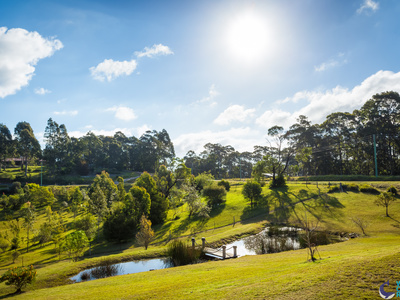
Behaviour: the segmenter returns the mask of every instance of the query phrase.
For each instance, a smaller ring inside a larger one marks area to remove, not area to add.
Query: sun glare
[[[268,50],[268,41],[270,44],[267,22],[259,15],[252,11],[248,11],[239,15],[234,19],[232,21],[228,28],[227,37],[226,35],[229,52],[233,57],[235,59],[247,64],[256,63],[263,59],[264,56]]]

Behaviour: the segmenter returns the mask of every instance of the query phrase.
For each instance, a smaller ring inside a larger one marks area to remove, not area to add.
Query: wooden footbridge
[[[220,259],[224,259],[237,258],[237,246],[233,246],[227,249],[225,245],[219,248],[213,248],[209,245],[206,242],[205,238],[202,238],[202,242],[201,249],[203,250],[205,255],[214,258]],[[196,246],[195,238],[192,238],[192,247],[195,248]]]

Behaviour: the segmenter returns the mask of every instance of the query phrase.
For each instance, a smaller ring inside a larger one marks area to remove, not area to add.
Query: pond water
[[[116,272],[111,276],[119,275],[123,275],[143,272],[155,270],[172,267],[170,263],[169,263],[167,259],[151,259],[147,260],[133,261],[121,263],[113,265]],[[76,282],[82,282],[82,273],[85,280],[90,280],[99,279],[90,274],[97,268],[90,268],[92,269],[87,269],[74,276],[69,279]],[[83,273],[87,273],[88,277],[85,278],[85,274]],[[102,277],[108,277],[107,275]]]
[[[267,228],[258,234],[241,239],[227,245],[227,249],[233,246],[237,246],[237,252],[238,256],[252,255],[256,255],[268,253],[273,253],[291,250],[295,250],[300,249],[299,237],[298,237],[297,233],[300,229],[292,227],[286,227],[276,228],[276,226],[272,232]]]
[[[275,227],[265,229],[261,232],[255,235],[241,239],[227,245],[227,249],[237,245],[237,252],[238,256],[253,255],[268,253],[280,252],[290,250],[295,250],[300,248],[299,238],[297,234],[298,228],[288,227],[283,227],[279,228]],[[173,266],[167,258],[161,258],[127,262],[111,265],[107,265],[89,269],[87,269],[70,278],[73,281],[78,282],[118,275],[123,275],[173,267]]]

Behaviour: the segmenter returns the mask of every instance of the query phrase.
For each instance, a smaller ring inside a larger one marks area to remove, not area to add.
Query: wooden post
[[[226,257],[226,246],[224,246],[226,245],[222,246],[223,255],[223,259],[227,258]]]
[[[192,238],[192,248],[194,251],[195,247],[195,238]]]
[[[206,248],[205,247],[205,239],[206,241],[205,237],[202,237],[202,249]]]
[[[233,246],[233,257],[236,258],[237,256],[237,246]]]

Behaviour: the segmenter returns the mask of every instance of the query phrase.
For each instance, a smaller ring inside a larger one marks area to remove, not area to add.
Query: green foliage
[[[113,211],[107,215],[103,225],[103,233],[106,240],[120,242],[128,240],[134,237],[135,232],[136,234],[138,224],[136,218],[132,215],[127,215],[126,211],[122,207],[118,207]]]
[[[258,161],[253,167],[252,172],[252,176],[256,182],[260,183],[260,184],[264,182],[264,174],[267,166],[266,165],[266,161],[264,160],[260,160],[262,161]]]
[[[211,185],[209,186],[204,188],[202,192],[202,195],[207,199],[207,203],[209,207],[215,207],[225,202],[226,200],[226,193],[227,193],[224,187],[222,186]]]
[[[197,249],[192,249],[192,247],[190,247],[184,242],[180,240],[174,240],[168,244],[167,249],[167,255],[169,259],[170,259],[174,266],[179,266],[196,263],[199,259],[201,255],[201,250]]]
[[[201,192],[203,189],[213,184],[214,177],[211,173],[207,172],[204,172],[195,177],[195,181],[196,189]]]
[[[17,293],[20,293],[22,289],[23,288],[27,285],[33,283],[35,280],[37,272],[36,271],[32,265],[29,267],[14,267],[10,269],[0,277],[0,282],[5,282],[6,285],[11,285],[15,287]]]
[[[89,242],[87,237],[84,231],[80,230],[71,233],[66,236],[64,242],[64,247],[66,251],[67,251],[69,256],[73,261],[77,261],[79,258],[83,253]]]
[[[141,215],[149,216],[151,205],[151,200],[150,195],[145,188],[138,186],[132,186],[130,190],[128,195],[132,197],[126,197],[124,202],[125,206],[126,214],[134,216],[137,219],[139,219]]]
[[[222,180],[220,181],[219,181],[217,185],[219,186],[223,186],[228,193],[230,189],[230,183],[228,181]]]
[[[55,199],[54,195],[50,190],[49,188],[33,183],[29,183],[26,187],[29,187],[28,192],[25,192],[26,200],[31,202],[34,206],[39,207],[43,207],[48,205],[52,205]]]
[[[184,201],[187,205],[189,212],[189,219],[190,219],[192,215],[196,215],[200,217],[205,217],[205,218],[209,217],[208,213],[210,212],[210,207],[207,206],[202,200],[197,190],[194,186],[190,185],[185,185],[183,186],[184,194]]]
[[[253,207],[253,204],[257,204],[258,200],[261,198],[261,194],[262,190],[261,186],[258,182],[254,181],[248,181],[244,184],[242,192],[243,196],[251,202],[251,207]]]
[[[3,252],[7,251],[7,250],[10,246],[10,242],[5,239],[6,238],[0,237],[0,248]]]
[[[107,204],[107,208],[111,208],[113,202],[117,200],[118,200],[118,190],[117,186],[114,182],[110,177],[108,173],[104,171],[102,171],[100,175],[96,175],[96,176],[89,190],[89,197],[92,198],[92,194],[97,192],[96,190],[100,189],[104,196]]]
[[[398,193],[397,189],[393,186],[392,186],[388,188],[387,191],[388,192],[393,194],[394,195],[398,195]]]
[[[269,188],[272,189],[276,188],[288,186],[286,185],[286,181],[282,173],[277,177],[272,179],[269,185]]]
[[[151,201],[149,218],[153,224],[158,224],[162,223],[166,219],[168,207],[168,200],[160,193],[158,191],[156,183],[149,173],[143,172],[140,177],[136,180],[135,185],[136,186],[144,188],[150,196]]]
[[[75,229],[78,230],[84,231],[89,241],[94,239],[94,238],[96,234],[96,219],[93,215],[89,214],[87,214],[82,217],[75,220],[74,225]]]
[[[361,191],[359,192],[375,195],[379,195],[380,193],[380,191],[370,185],[366,184],[362,184],[364,185],[361,185],[359,189]]]

